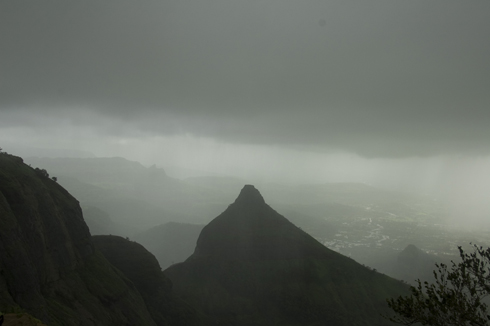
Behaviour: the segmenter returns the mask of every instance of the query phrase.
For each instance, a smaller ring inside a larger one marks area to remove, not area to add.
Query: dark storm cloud
[[[0,1],[0,126],[26,123],[26,113],[65,118],[90,126],[95,120],[126,121],[145,132],[163,134],[189,133],[199,136],[209,136],[232,142],[305,146],[353,151],[368,156],[429,155],[443,153],[489,153],[490,123],[490,1],[415,0],[407,1],[223,1],[27,1]],[[36,123],[37,118],[30,118],[29,123]]]

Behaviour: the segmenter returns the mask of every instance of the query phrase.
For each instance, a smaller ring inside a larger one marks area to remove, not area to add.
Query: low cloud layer
[[[245,1],[101,1],[89,0],[80,2],[19,0],[0,1],[0,42],[2,49],[0,64],[0,128],[23,127],[30,126],[50,131],[61,123],[94,128],[111,135],[189,135],[212,138],[229,143],[273,145],[322,151],[352,152],[367,157],[432,156],[442,154],[489,154],[490,122],[490,41],[490,1],[421,0],[409,1],[327,1],[301,2],[289,0]]]

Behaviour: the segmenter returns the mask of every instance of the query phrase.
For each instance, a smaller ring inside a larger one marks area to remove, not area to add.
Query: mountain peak
[[[406,289],[402,283],[367,269],[354,261],[329,249],[293,224],[268,205],[254,186],[245,185],[234,203],[202,229],[193,254],[184,262],[170,266],[165,272],[172,282],[177,295],[195,304],[204,311],[219,325],[339,325],[388,325],[388,321],[379,316],[387,313],[386,298],[400,295]],[[347,307],[357,307],[355,316]],[[209,293],[214,293],[210,301]]]
[[[236,198],[235,203],[240,204],[265,204],[265,200],[264,199],[258,190],[252,185],[245,185],[240,192],[239,196]]]
[[[295,226],[283,216],[278,213],[267,204],[258,190],[252,185],[245,185],[233,204],[228,207],[225,211],[204,227],[199,236],[193,258],[212,257],[221,260],[239,259],[250,260],[262,260],[283,258],[294,259],[308,257],[325,256],[325,247],[320,243]]]

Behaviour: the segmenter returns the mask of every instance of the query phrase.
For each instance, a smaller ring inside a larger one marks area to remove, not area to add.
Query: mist
[[[390,299],[406,295],[417,280],[433,282],[435,263],[454,265],[478,244],[484,267],[490,244],[490,0],[430,0],[308,1],[286,0],[103,0],[1,0],[0,9],[0,223],[0,309],[7,322],[20,318],[39,318],[43,324],[226,325],[270,324],[389,325]],[[462,288],[463,306],[473,308],[485,291]],[[462,313],[461,309],[452,309],[426,299],[431,308]],[[485,281],[473,279],[481,270],[469,276],[469,283],[481,286]],[[486,321],[486,306],[465,313],[481,312]],[[426,311],[405,304],[410,312]]]
[[[3,1],[0,5],[0,43],[4,46],[0,69],[0,144],[5,151],[26,157],[121,157],[166,170],[168,175],[180,179],[201,176],[234,177],[248,183],[274,183],[290,185],[336,183],[360,183],[388,190],[422,194],[444,203],[447,222],[488,227],[490,212],[490,148],[487,143],[490,138],[490,72],[489,59],[490,7],[489,1],[371,1],[367,3],[338,1],[299,3],[295,1],[207,2],[146,1],[136,4],[130,1],[67,3],[60,1],[39,2],[26,1]]]

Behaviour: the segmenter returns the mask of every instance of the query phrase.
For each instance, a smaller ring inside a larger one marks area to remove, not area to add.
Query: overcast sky
[[[13,152],[18,148],[58,148],[84,150],[99,156],[119,155],[145,163],[205,170],[245,176],[250,174],[307,181],[352,181],[371,182],[379,177],[385,184],[410,183],[447,185],[450,180],[472,180],[489,189],[490,159],[490,0],[361,0],[355,1],[239,0],[182,1],[172,0],[92,0],[78,1],[1,0],[0,5],[0,146]],[[457,179],[444,177],[458,171]]]

